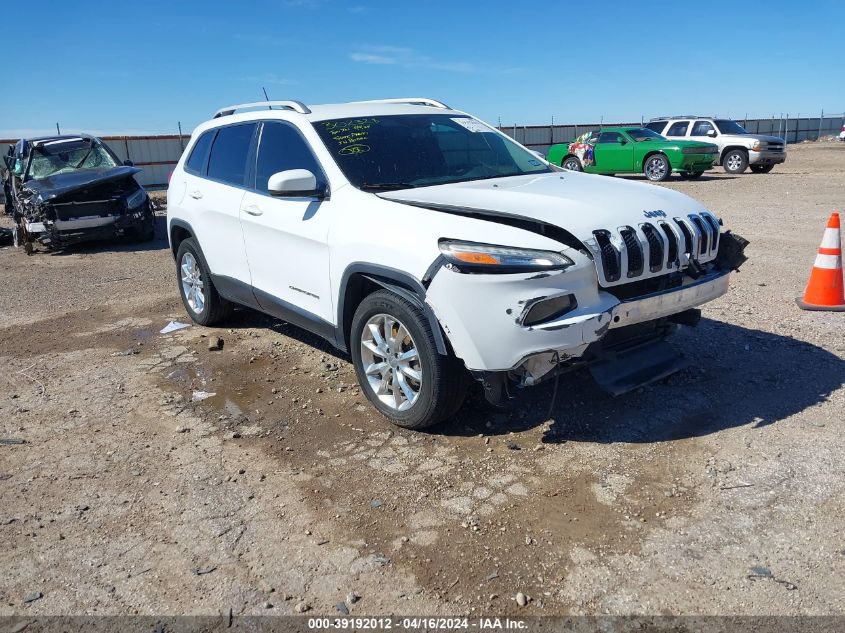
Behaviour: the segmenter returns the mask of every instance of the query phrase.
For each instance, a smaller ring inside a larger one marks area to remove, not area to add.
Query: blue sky
[[[829,0],[747,2],[503,2],[331,0],[164,2],[73,2],[44,0],[36,5],[15,1],[5,3],[4,91],[0,92],[0,138],[54,131],[57,120],[65,131],[89,131],[95,133],[176,133],[178,120],[186,133],[224,105],[262,99],[262,85],[274,99],[295,98],[311,104],[399,96],[431,96],[497,124],[534,124],[630,120],[673,113],[703,113],[734,117],[845,111],[845,67],[841,34],[845,26],[845,2]]]

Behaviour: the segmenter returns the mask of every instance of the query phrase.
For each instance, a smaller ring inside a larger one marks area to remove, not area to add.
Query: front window
[[[743,135],[748,133],[743,127],[734,121],[730,120],[716,120],[714,121],[721,134],[738,134]]]
[[[423,115],[398,115],[328,120],[314,123],[317,132],[347,178],[354,186],[369,191],[399,189],[530,174],[548,173],[552,170],[536,156],[477,120],[467,116],[427,114]]]
[[[690,136],[707,136],[709,132],[714,131],[713,127],[709,121],[698,121],[694,123],[692,131]]]
[[[661,141],[667,140],[664,137],[651,129],[645,128],[626,129],[627,134],[636,142],[640,142],[656,140]]]
[[[34,146],[31,151],[31,158],[26,180],[47,178],[54,175],[81,170],[104,168],[112,168],[118,166],[118,161],[102,144],[95,139],[78,139],[50,141]]]

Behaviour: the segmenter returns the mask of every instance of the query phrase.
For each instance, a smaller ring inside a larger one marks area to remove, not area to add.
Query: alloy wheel
[[[646,168],[646,175],[651,180],[660,180],[666,175],[666,165],[664,160],[658,157],[651,157],[647,163]]]
[[[203,292],[204,282],[203,284],[202,273],[196,259],[192,253],[187,252],[182,257],[181,268],[181,280],[183,293],[187,303],[190,308],[194,313],[199,314],[203,312],[205,305],[205,296]]]
[[[376,314],[368,320],[361,334],[361,361],[370,387],[382,403],[394,410],[405,411],[414,405],[418,398],[422,387],[423,376],[417,347],[406,326],[396,318],[386,314]]]
[[[742,159],[740,155],[736,153],[733,153],[728,157],[727,166],[730,171],[736,171],[741,167],[742,163]]]

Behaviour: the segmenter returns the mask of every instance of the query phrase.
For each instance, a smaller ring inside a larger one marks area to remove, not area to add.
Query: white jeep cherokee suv
[[[681,366],[680,357],[663,339],[679,323],[695,325],[698,306],[727,292],[729,272],[744,261],[742,239],[720,231],[720,221],[693,198],[659,187],[556,169],[491,126],[430,99],[395,99],[309,107],[293,100],[227,107],[196,129],[173,174],[168,191],[168,236],[176,259],[178,285],[188,313],[198,324],[209,325],[224,319],[235,304],[249,306],[316,333],[351,356],[362,390],[380,412],[397,425],[418,429],[451,416],[462,403],[470,376],[481,382],[488,400],[501,405],[516,387],[529,386],[576,366],[588,365],[598,383],[616,394],[670,374]]]

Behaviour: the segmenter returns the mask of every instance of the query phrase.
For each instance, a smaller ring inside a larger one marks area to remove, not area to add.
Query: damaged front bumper
[[[696,280],[686,275],[677,287],[622,300],[596,285],[595,265],[585,258],[573,268],[548,274],[469,275],[443,270],[432,280],[427,298],[439,320],[456,354],[473,374],[484,381],[492,375],[520,386],[531,386],[553,375],[564,366],[596,361],[609,355],[603,340],[626,340],[626,332],[637,330],[638,324],[663,323],[662,327],[652,330],[645,338],[646,342],[656,343],[664,338],[672,326],[661,321],[689,311],[726,293],[729,285],[729,272],[711,265]],[[525,312],[533,303],[571,294],[574,308],[560,317],[534,325],[524,325]],[[662,365],[675,371],[674,365],[667,360]]]
[[[24,221],[23,225],[29,237],[46,245],[61,246],[77,243],[124,236],[139,232],[151,221],[152,210],[148,200],[137,208],[109,215],[97,215],[67,218],[34,222]]]

